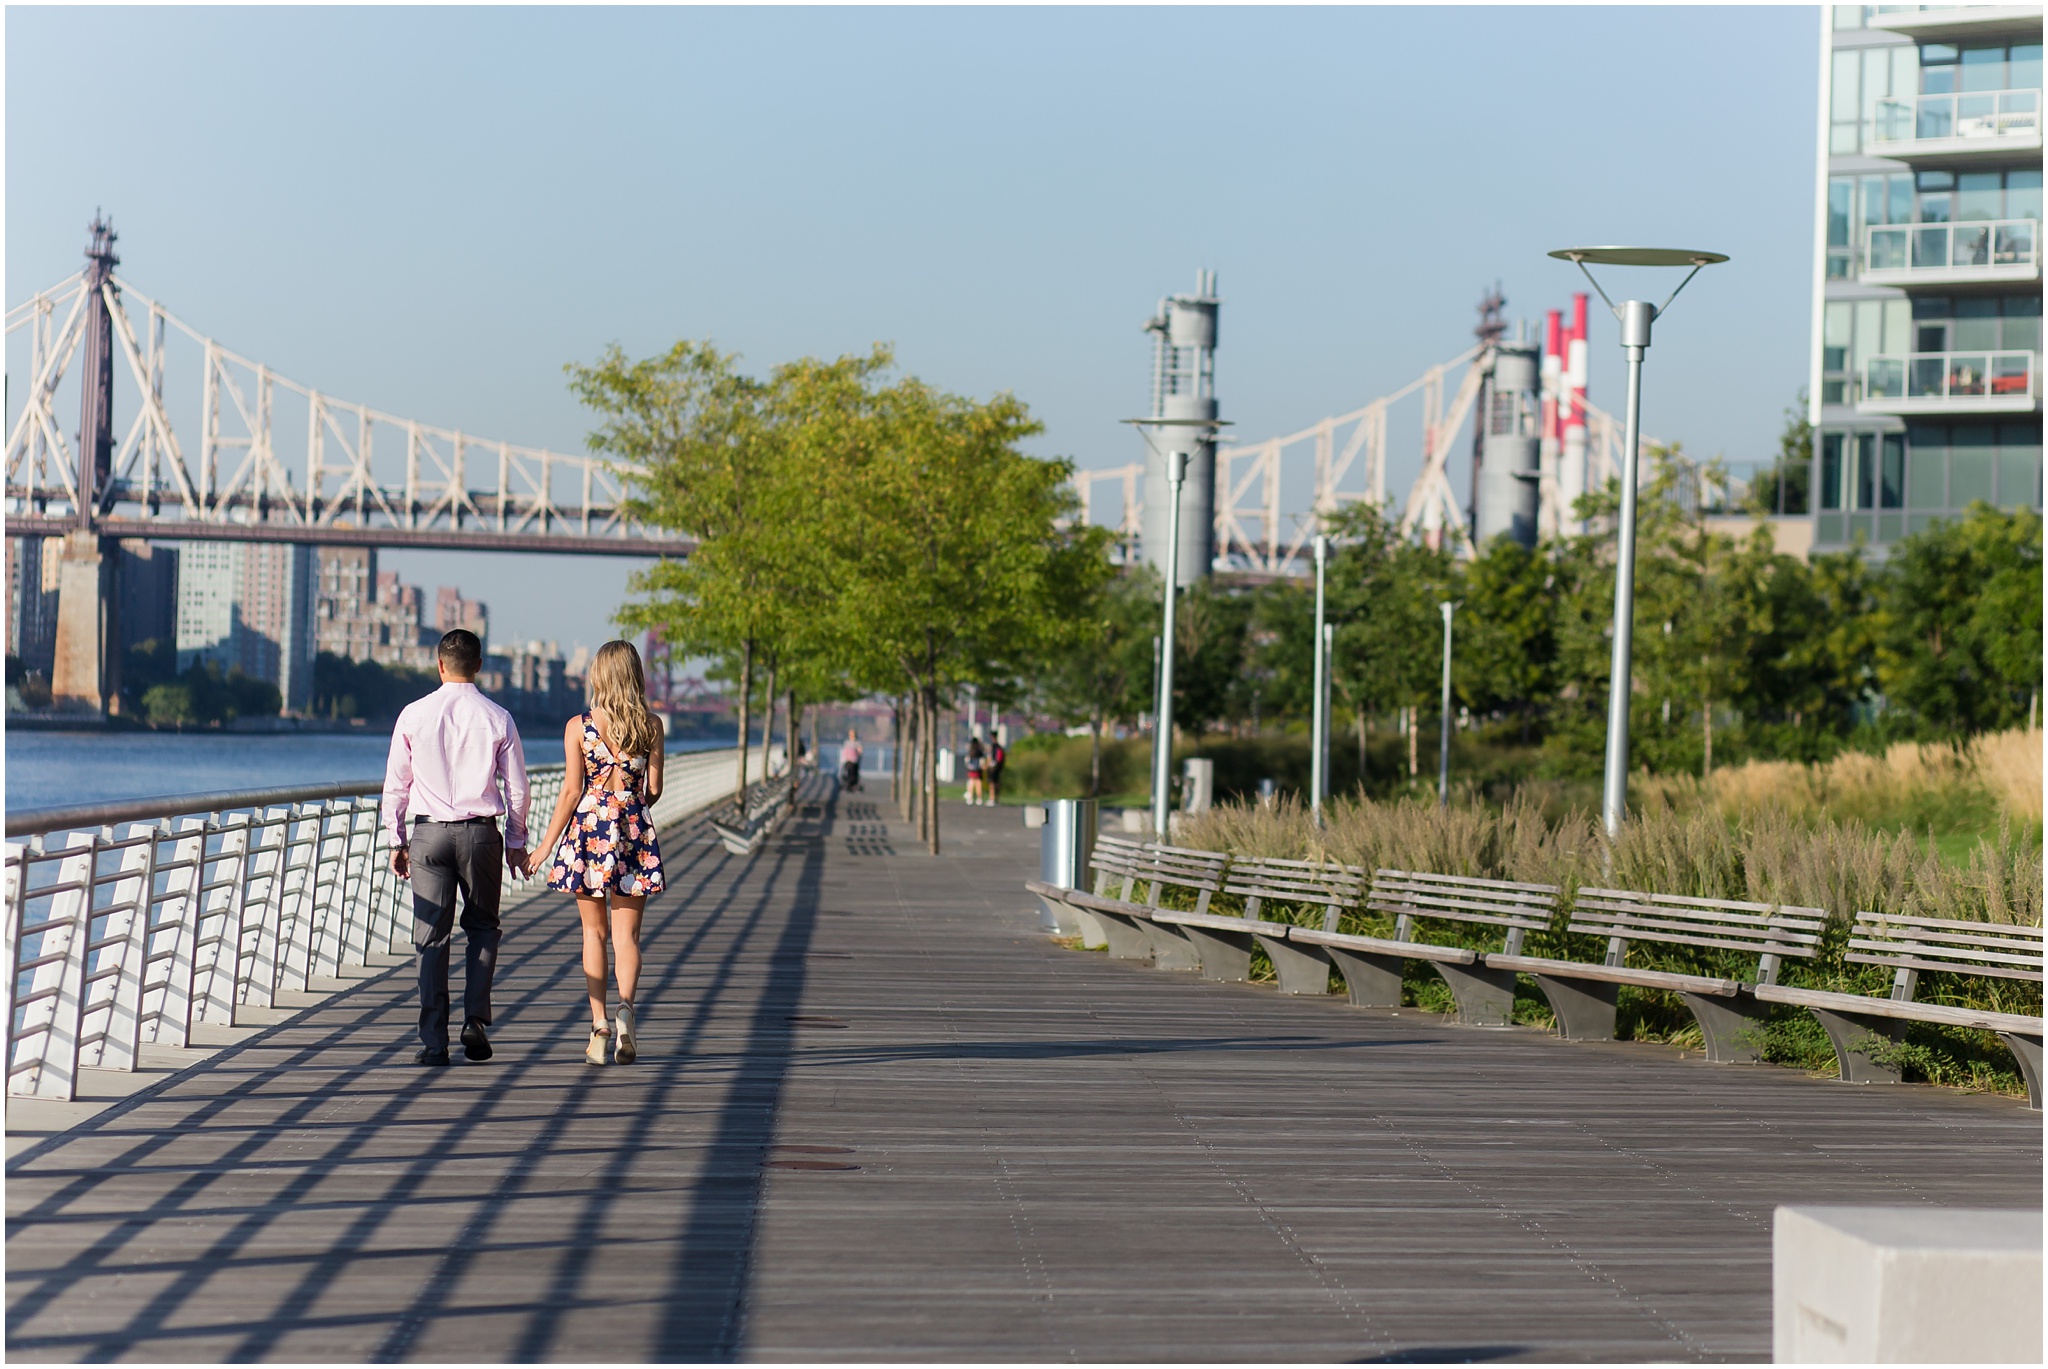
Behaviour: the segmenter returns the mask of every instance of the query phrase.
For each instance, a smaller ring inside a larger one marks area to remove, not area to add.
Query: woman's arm
[[[530,849],[529,861],[530,869],[552,860],[554,851],[575,811],[584,790],[584,774],[581,731],[581,716],[569,720],[564,732],[565,772],[562,787],[545,835],[541,841]]]
[[[656,741],[649,756],[645,802],[651,805],[660,798],[663,788],[665,753],[665,727],[661,714],[650,711],[657,733]]]

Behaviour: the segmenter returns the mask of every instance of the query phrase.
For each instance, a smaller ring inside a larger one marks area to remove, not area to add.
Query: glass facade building
[[[2041,508],[2042,11],[2039,7],[1983,6],[1834,6],[1823,10],[1814,314],[1809,401],[1816,437],[1810,501],[1816,551],[1861,544],[1873,551],[1981,501],[2008,508]]]

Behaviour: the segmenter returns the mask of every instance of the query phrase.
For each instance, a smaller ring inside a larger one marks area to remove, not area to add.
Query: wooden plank
[[[1919,1087],[1852,1089],[1791,1070],[1713,1068],[1663,1047],[1456,1028],[1424,1013],[1364,1011],[1066,950],[1043,935],[1029,894],[1040,848],[1011,808],[943,807],[944,856],[931,858],[887,807],[854,794],[796,814],[750,858],[729,857],[701,831],[664,834],[670,889],[647,908],[639,1064],[585,1067],[579,929],[567,900],[548,895],[507,909],[492,1062],[424,1072],[404,1063],[417,1010],[410,963],[345,990],[17,1157],[6,1184],[10,1359],[610,1361],[1688,1361],[1769,1357],[1770,1215],[1777,1203],[2039,1206],[2042,1122],[2016,1102]]]

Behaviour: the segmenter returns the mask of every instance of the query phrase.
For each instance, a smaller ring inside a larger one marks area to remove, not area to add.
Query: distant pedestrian
[[[613,640],[598,650],[590,671],[591,707],[568,721],[564,731],[565,777],[546,836],[536,849],[535,866],[543,854],[550,860],[546,886],[575,896],[582,924],[584,973],[592,1023],[584,1057],[592,1065],[605,1065],[608,1040],[615,1064],[629,1064],[637,1058],[635,994],[641,965],[639,940],[646,900],[666,886],[651,807],[662,793],[665,740],[662,722],[647,708],[643,668],[637,651],[629,641]],[[617,978],[619,1009],[607,1020],[608,941]]]
[[[459,629],[443,634],[436,654],[441,688],[403,709],[394,728],[383,790],[383,819],[392,845],[391,869],[411,882],[421,998],[416,1064],[449,1064],[449,959],[459,894],[466,945],[465,1020],[461,1038],[466,1059],[484,1061],[493,1055],[486,1029],[492,1021],[491,990],[500,935],[499,916],[504,867],[517,875],[525,871],[529,789],[521,741],[512,716],[477,690],[474,680],[482,662],[482,643],[474,633]]]
[[[999,803],[999,790],[1003,769],[1008,755],[998,734],[991,739],[985,773],[985,781],[989,805],[993,806]]]
[[[841,749],[841,788],[850,792],[861,791],[860,774],[864,750],[854,730],[850,729],[845,743]]]
[[[986,753],[977,729],[975,735],[971,736],[965,755],[966,778],[965,801],[969,806],[981,804],[983,777],[986,761]]]

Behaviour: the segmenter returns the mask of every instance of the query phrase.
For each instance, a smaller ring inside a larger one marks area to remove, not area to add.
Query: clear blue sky
[[[114,216],[128,279],[209,335],[327,393],[492,438],[578,450],[589,421],[563,387],[561,366],[615,342],[644,355],[682,337],[711,338],[757,365],[893,342],[906,369],[964,393],[1017,392],[1048,424],[1038,450],[1105,467],[1136,459],[1137,439],[1116,421],[1144,407],[1149,353],[1139,327],[1161,294],[1190,288],[1197,266],[1219,271],[1224,310],[1218,393],[1241,438],[1294,429],[1387,392],[1466,345],[1481,288],[1500,278],[1514,318],[1565,303],[1578,277],[1543,251],[1576,242],[1644,242],[1728,251],[1661,325],[1651,363],[1645,430],[1736,461],[1766,458],[1807,368],[1818,19],[1812,8],[949,9],[15,8],[7,10],[7,303],[74,271],[94,207]],[[627,567],[612,561],[403,553],[385,563],[491,601],[495,634],[601,641]],[[1618,411],[1620,369],[1612,320],[1595,313],[1592,400]],[[1403,489],[1415,458],[1403,451],[1391,474]]]

